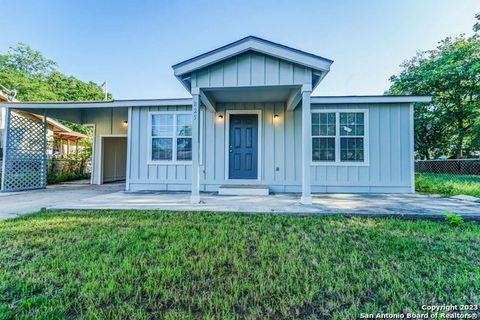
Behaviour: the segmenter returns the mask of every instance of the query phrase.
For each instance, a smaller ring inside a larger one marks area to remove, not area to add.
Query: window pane
[[[160,137],[169,137],[173,136],[173,115],[171,114],[156,114],[152,115],[152,136],[155,137],[159,136]]]
[[[177,136],[191,136],[192,134],[192,118],[191,114],[178,114],[177,117]]]
[[[336,120],[335,121],[336,115],[335,113],[328,113],[328,124],[335,124]]]
[[[168,125],[172,126],[173,124],[173,114],[155,114],[153,115],[152,116],[152,125]]]
[[[336,134],[336,126],[335,124],[333,125],[328,125],[327,130],[327,135],[330,136],[335,136]]]
[[[356,134],[359,135],[363,136],[364,134],[364,125],[357,125]]]
[[[312,113],[312,136],[336,136],[336,113]]]
[[[355,162],[364,162],[364,138],[341,138],[340,145],[340,160],[346,162],[350,161]]]
[[[152,126],[152,137],[172,137],[173,135],[173,126]]]
[[[312,161],[335,161],[335,138],[312,138]]]
[[[327,134],[327,126],[325,125],[320,125],[319,127],[320,131],[319,129],[319,135],[322,136],[326,136]]]
[[[362,124],[363,126],[364,122],[364,114],[362,113],[356,113],[356,124]]]
[[[152,141],[152,160],[172,160],[173,148],[172,142],[173,138],[153,138]]]
[[[188,160],[192,160],[192,138],[178,138],[177,141],[177,160],[182,160],[180,161]]]
[[[319,116],[320,114],[320,118],[319,123],[322,124],[327,124],[327,114],[325,113],[320,113]]]
[[[349,113],[340,113],[340,136],[364,136],[364,114],[361,112],[351,112]]]

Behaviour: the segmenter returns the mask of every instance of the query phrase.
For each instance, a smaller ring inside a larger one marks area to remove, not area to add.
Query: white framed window
[[[351,109],[343,110],[336,110],[326,109],[324,110],[313,110],[311,115],[312,119],[311,129],[312,137],[312,164],[317,165],[368,165],[368,110]]]
[[[149,162],[154,163],[160,163],[164,162],[169,163],[182,162],[186,162],[190,163],[192,159],[192,116],[191,112],[150,112],[149,117]]]

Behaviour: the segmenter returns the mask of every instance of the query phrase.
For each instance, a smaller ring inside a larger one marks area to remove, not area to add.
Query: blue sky
[[[188,97],[188,93],[174,77],[171,65],[249,35],[254,35],[329,58],[335,61],[330,72],[313,94],[318,95],[382,94],[389,86],[388,78],[400,70],[399,64],[421,50],[431,49],[444,37],[461,33],[470,34],[476,12],[480,12],[480,0],[393,0],[295,1],[269,0],[263,1],[233,0],[183,1],[71,0],[0,0],[0,31],[0,53],[19,42],[27,43],[58,63],[62,72],[73,75],[83,80],[92,80],[100,83],[107,79],[110,90],[116,99]]]

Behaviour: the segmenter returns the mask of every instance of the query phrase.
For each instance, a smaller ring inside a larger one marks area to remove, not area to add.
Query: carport
[[[46,188],[47,140],[47,117],[92,126],[94,131],[93,146],[91,184],[98,184],[125,179],[127,152],[128,112],[131,101],[105,101],[107,102],[49,103],[24,103],[12,102],[3,104],[6,108],[3,159],[1,191],[7,192]],[[20,112],[13,111],[25,111],[38,115],[39,120],[23,117]]]

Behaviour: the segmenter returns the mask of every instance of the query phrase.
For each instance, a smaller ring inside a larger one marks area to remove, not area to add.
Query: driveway
[[[418,217],[431,218],[443,218],[447,211],[454,212],[462,215],[467,219],[473,219],[480,220],[480,203],[473,201],[416,194],[327,194],[314,196],[312,205],[299,205],[299,196],[287,194],[273,195],[261,197],[243,196],[220,196],[213,194],[202,194],[202,203],[197,205],[189,204],[189,193],[173,193],[151,192],[128,193],[124,191],[124,184],[109,184],[97,186],[77,182],[73,183],[50,186],[44,190],[0,194],[0,219],[18,216],[45,208],[54,210],[65,209],[130,209],[153,210],[200,211],[281,213],[326,215],[341,213],[347,215]]]
[[[100,186],[90,185],[87,180],[73,182],[49,186],[45,189],[19,192],[0,193],[0,220],[18,216],[38,211],[42,209],[60,205],[65,206],[80,203],[86,199],[120,191],[125,189],[124,184],[107,184]]]

